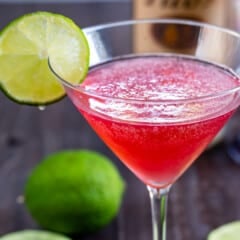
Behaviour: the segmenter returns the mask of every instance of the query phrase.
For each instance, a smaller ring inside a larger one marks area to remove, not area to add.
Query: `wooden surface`
[[[1,151],[0,164],[0,234],[18,230],[38,227],[28,213],[21,201],[25,182],[33,167],[46,155],[62,149],[93,149],[109,156],[119,169],[127,184],[127,188],[121,210],[114,221],[100,232],[79,238],[83,240],[151,240],[151,225],[149,201],[147,190],[142,183],[133,176],[113,155],[89,127],[67,98],[56,104],[49,106],[43,112],[33,107],[21,106],[16,104],[7,99],[4,95],[0,94],[0,147]],[[224,223],[240,219],[240,166],[233,163],[226,153],[224,143],[204,153],[173,187],[170,193],[168,216],[168,240],[205,240],[209,231]],[[84,26],[104,22],[129,18],[131,14],[131,7],[125,3],[120,5],[94,5],[96,8],[85,5],[65,4],[67,5],[41,4],[15,5],[0,4],[1,27],[14,18],[28,12],[39,10],[55,11],[69,16]],[[112,8],[121,10],[113,12]]]

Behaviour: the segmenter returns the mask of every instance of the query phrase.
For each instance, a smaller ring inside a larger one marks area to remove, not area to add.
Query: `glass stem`
[[[166,231],[167,211],[167,203],[168,193],[170,189],[171,186],[164,188],[159,189],[148,186],[147,187],[147,188],[149,192],[151,204],[152,223],[153,233],[153,240],[166,240]]]

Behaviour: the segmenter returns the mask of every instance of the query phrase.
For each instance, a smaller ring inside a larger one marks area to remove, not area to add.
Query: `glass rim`
[[[110,28],[123,26],[130,25],[138,24],[157,23],[169,23],[182,24],[199,27],[206,27],[206,26],[210,28],[219,30],[223,32],[228,33],[235,36],[240,38],[240,33],[231,29],[226,28],[221,26],[219,26],[205,22],[200,22],[192,20],[183,19],[171,18],[150,18],[146,19],[136,19],[128,20],[118,21],[107,23],[99,24],[82,28],[85,34],[86,33],[91,32],[95,32],[99,30]]]
[[[50,57],[48,59],[48,64],[51,71],[60,82],[65,86],[83,94],[96,98],[100,98],[106,100],[110,100],[123,101],[133,103],[150,103],[163,102],[164,104],[169,103],[184,103],[196,101],[205,101],[221,97],[232,94],[236,92],[240,91],[240,81],[238,86],[229,89],[218,91],[215,93],[207,94],[200,96],[186,98],[172,99],[150,99],[128,98],[114,97],[97,93],[92,91],[86,90],[83,86],[82,88],[82,83],[74,84],[69,82],[63,78],[56,72],[51,64]],[[240,34],[234,30],[219,26],[208,23],[189,20],[169,18],[162,18],[154,19],[141,19],[118,21],[109,23],[105,23],[91,26],[83,28],[82,29],[85,34],[98,31],[100,30],[132,25],[141,24],[155,23],[170,24],[179,24],[191,26],[216,30],[240,39]],[[230,68],[223,65],[217,64],[217,65],[229,70],[240,80],[239,74],[234,71]],[[143,53],[139,54],[129,54],[129,56],[140,56],[145,54]],[[112,57],[104,61],[100,64],[108,62],[112,60]],[[98,65],[90,66],[90,69]],[[189,56],[183,54],[181,56]]]

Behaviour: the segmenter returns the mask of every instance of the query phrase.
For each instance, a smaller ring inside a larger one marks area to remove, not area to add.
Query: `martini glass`
[[[217,134],[234,112],[240,102],[240,81],[237,73],[239,69],[240,43],[240,36],[235,32],[205,24],[182,20],[166,19],[156,20],[137,20],[120,22],[85,28],[84,30],[90,46],[90,72],[82,84],[72,85],[60,73],[57,65],[50,57],[49,64],[50,68],[65,88],[68,95],[73,103],[104,142],[133,173],[146,185],[149,192],[151,203],[153,234],[153,240],[166,240],[166,225],[167,199],[169,191],[172,185],[197,158]]]

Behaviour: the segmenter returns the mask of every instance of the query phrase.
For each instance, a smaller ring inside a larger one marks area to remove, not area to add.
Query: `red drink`
[[[233,88],[239,84],[239,79],[225,69],[203,62],[191,59],[171,56],[147,56],[149,57],[123,59],[101,65],[91,71],[81,87],[88,91],[93,93],[92,98],[72,89],[68,92],[73,101],[95,131],[117,156],[146,184],[156,187],[164,187],[174,182],[189,166],[199,155],[222,127],[232,114],[234,96],[213,98],[210,95]],[[201,97],[209,95],[209,99],[201,101],[193,99],[197,97]],[[84,107],[83,101],[88,101],[89,108]],[[97,98],[94,94],[105,96],[102,98]],[[191,98],[192,100],[184,101]]]

